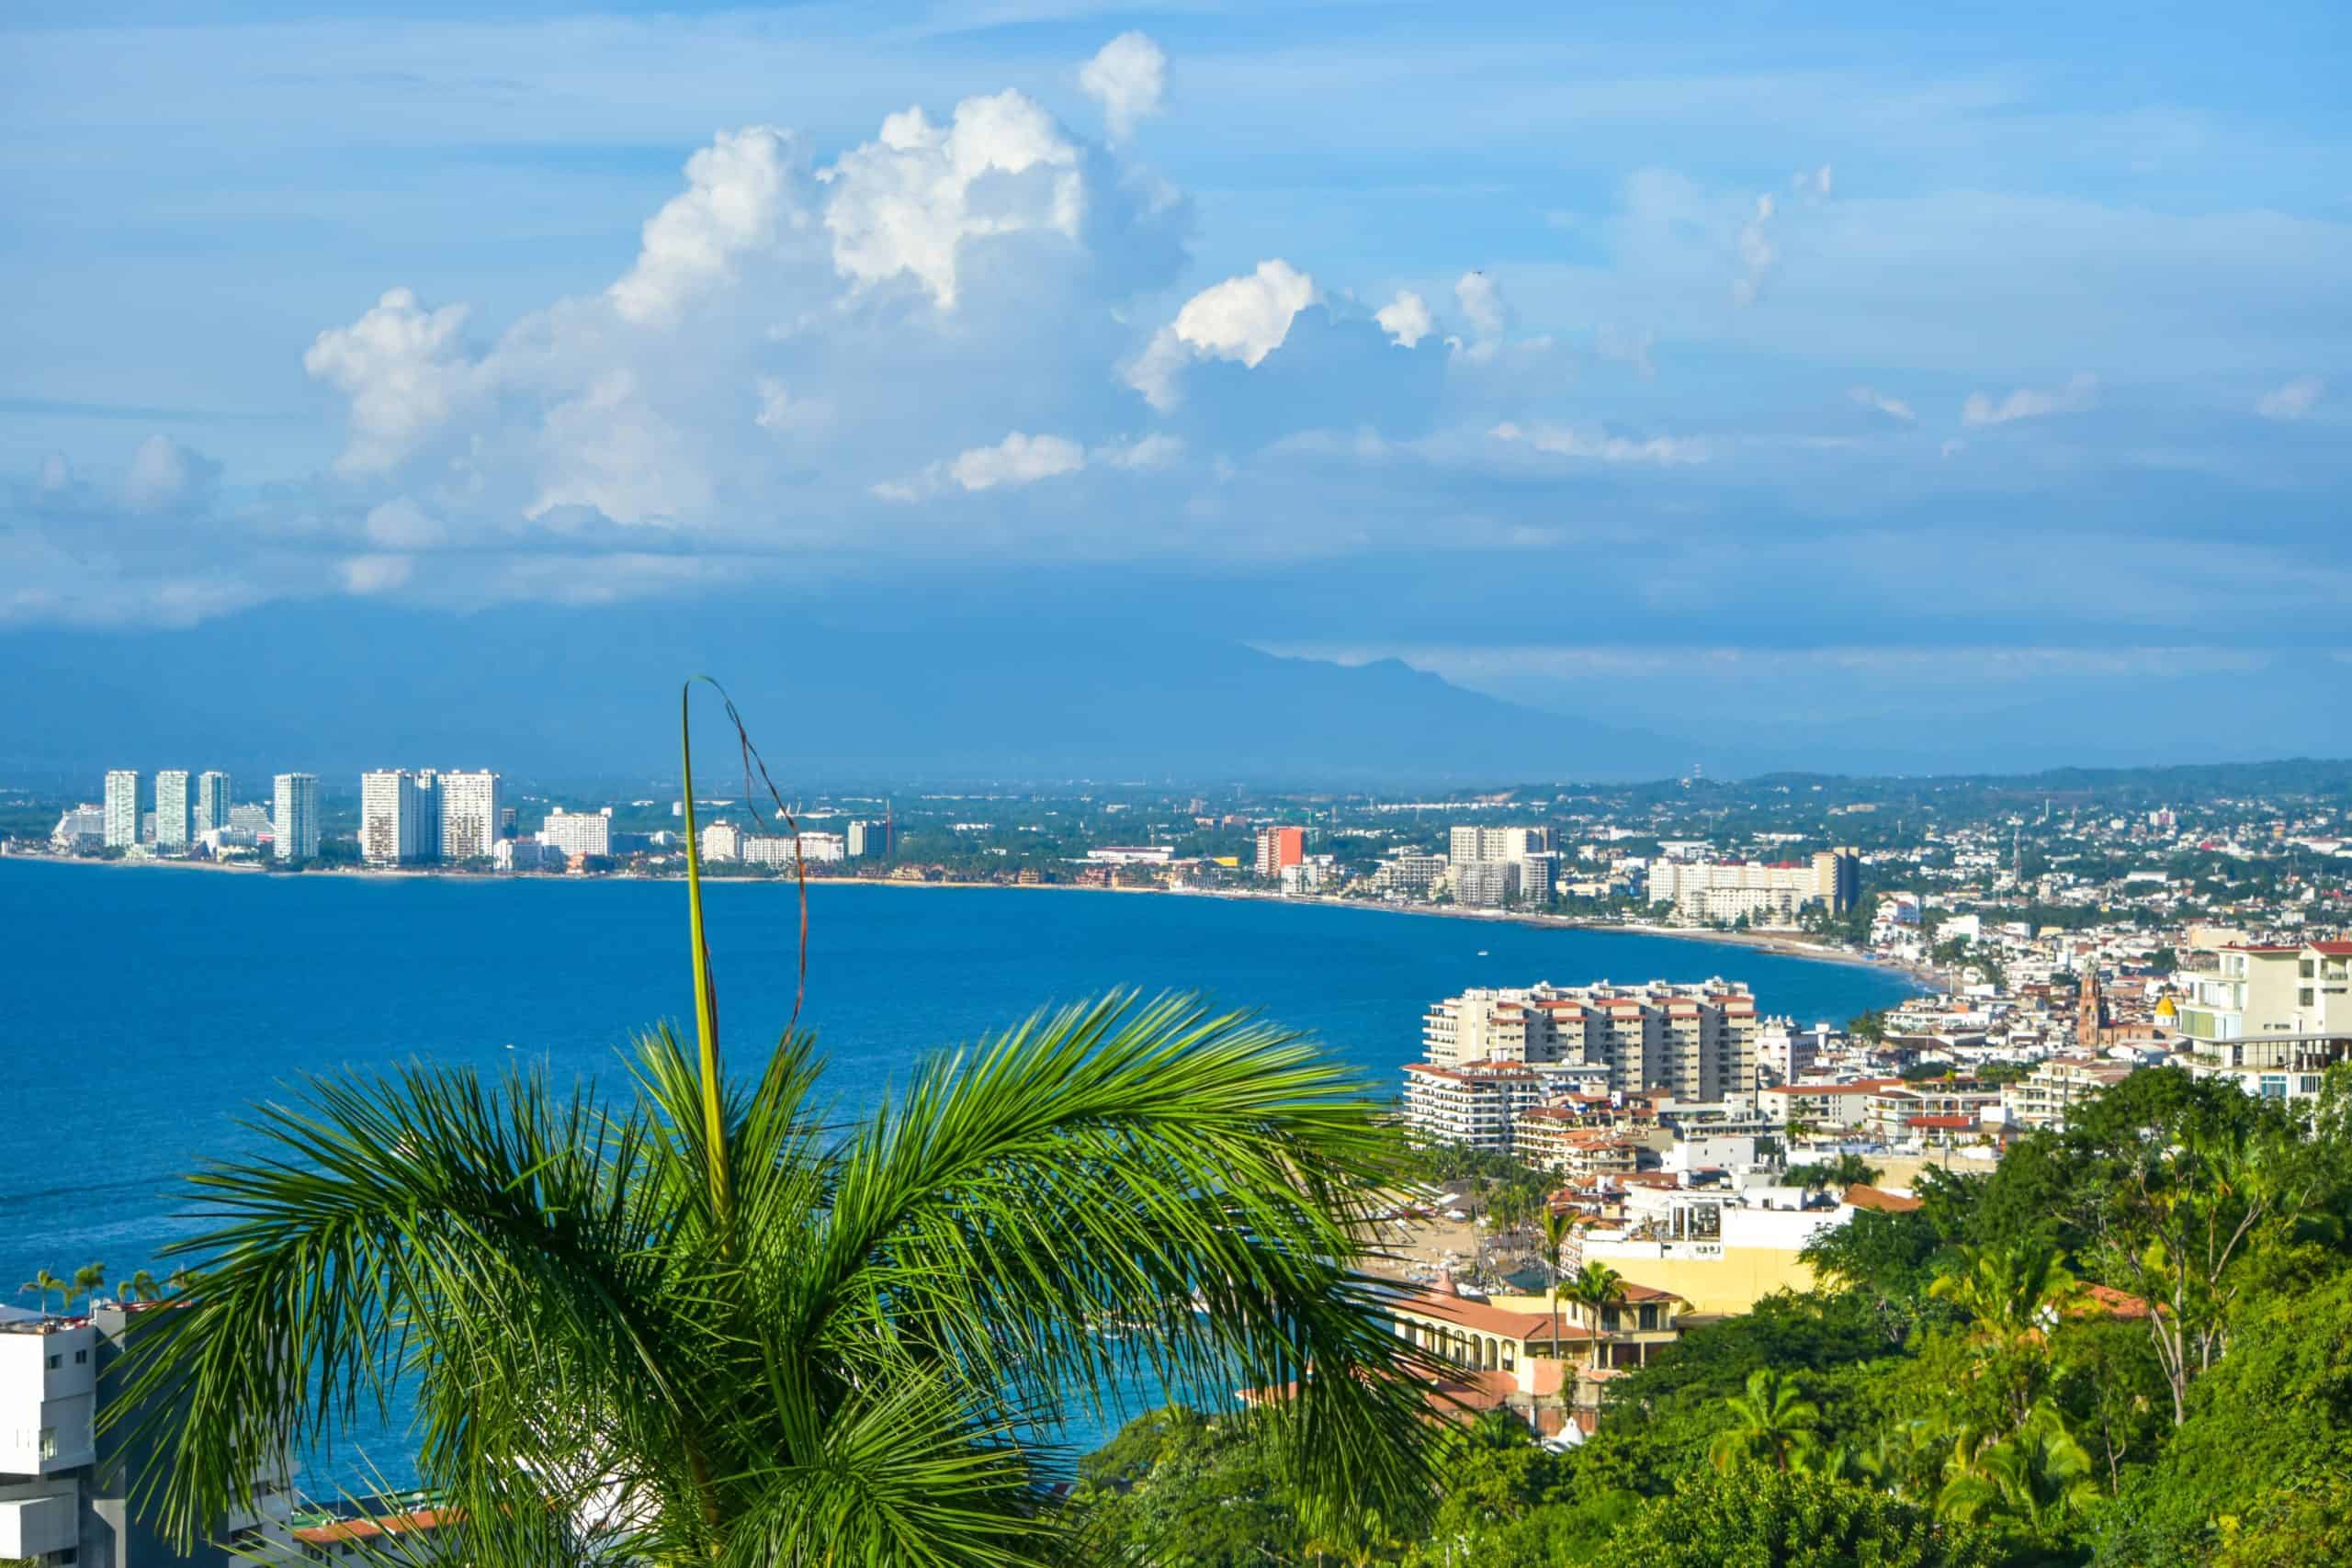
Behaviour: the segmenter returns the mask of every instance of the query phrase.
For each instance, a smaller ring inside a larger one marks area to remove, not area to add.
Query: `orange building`
[[[1284,867],[1301,864],[1304,861],[1305,831],[1301,827],[1267,826],[1258,829],[1256,845],[1256,871],[1261,876],[1276,877]]]

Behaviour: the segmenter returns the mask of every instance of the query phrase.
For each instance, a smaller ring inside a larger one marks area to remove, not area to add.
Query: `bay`
[[[562,1083],[586,1074],[617,1084],[631,1035],[661,1020],[692,1018],[681,882],[255,874],[0,860],[0,1051],[6,1053],[9,1130],[0,1140],[0,1287],[100,1260],[119,1280],[186,1230],[175,1179],[204,1161],[254,1146],[239,1118],[307,1073],[379,1069],[409,1057],[499,1069],[537,1062]],[[1419,1051],[1420,1016],[1430,1002],[1470,985],[1736,978],[1754,987],[1760,1011],[1836,1021],[1916,991],[1901,973],[1652,934],[1540,927],[1311,904],[1057,889],[969,889],[821,884],[812,886],[806,1025],[828,1057],[826,1089],[843,1115],[872,1106],[928,1052],[979,1040],[1041,1007],[1123,987],[1194,992],[1313,1034],[1386,1095]],[[793,1009],[797,908],[788,883],[716,883],[707,908],[726,1048],[741,1071],[769,1046]]]

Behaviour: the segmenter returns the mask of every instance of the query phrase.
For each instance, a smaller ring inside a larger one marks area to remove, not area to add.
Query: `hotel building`
[[[1842,847],[1815,853],[1808,863],[1690,863],[1661,859],[1649,868],[1647,896],[1651,903],[1672,903],[1679,917],[1694,920],[1771,918],[1789,919],[1809,906],[1839,915],[1846,913],[1859,898],[1860,852]]]
[[[1303,828],[1292,826],[1264,826],[1257,829],[1255,868],[1259,875],[1270,878],[1278,877],[1283,868],[1302,863],[1305,856],[1305,831]]]
[[[1659,1088],[1684,1100],[1714,1101],[1753,1090],[1758,1013],[1746,986],[1718,979],[1694,985],[1556,987],[1548,983],[1522,988],[1475,988],[1434,1005],[1424,1019],[1424,1058],[1437,1066],[1494,1062],[1586,1069],[1579,1077],[1608,1092],[1627,1095]]]
[[[315,775],[305,773],[275,774],[273,781],[273,856],[280,862],[307,861],[317,857],[320,835],[318,782]]]
[[[571,857],[583,855],[609,857],[611,853],[611,807],[592,813],[571,813],[560,807],[553,808],[539,828],[540,843]]]
[[[184,770],[163,770],[155,775],[156,846],[160,849],[186,850],[190,841],[191,808],[189,772]]]
[[[231,795],[231,777],[227,773],[216,770],[203,772],[197,779],[194,804],[194,831],[198,835],[230,827]]]
[[[441,773],[434,781],[440,799],[440,829],[439,858],[453,862],[491,859],[501,831],[501,776],[493,771]]]
[[[103,802],[104,817],[103,841],[106,848],[129,850],[140,841],[141,816],[139,802],[139,773],[134,770],[110,770],[105,775]]]
[[[415,775],[405,770],[379,770],[362,774],[359,842],[363,862],[373,866],[408,864],[426,860],[425,798]]]

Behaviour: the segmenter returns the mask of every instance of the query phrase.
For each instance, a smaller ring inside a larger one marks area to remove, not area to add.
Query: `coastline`
[[[1235,889],[1102,886],[1069,883],[899,880],[885,878],[824,877],[810,879],[811,887],[970,890],[1177,896],[1241,902],[1269,902],[1607,933],[1620,933],[1711,942],[1781,956],[1901,973],[1928,992],[1949,990],[1947,979],[1930,967],[1882,961],[1849,949],[1814,943],[1786,933],[1729,931],[1595,919],[1586,917],[1344,898],[1323,895],[1289,896]],[[292,878],[321,876],[362,879],[435,879],[479,885],[617,883],[683,881],[682,877],[605,874],[588,876],[465,873],[424,869],[344,867],[291,874]],[[266,876],[273,874],[258,864],[169,859],[111,860],[36,853],[0,856],[0,861],[126,869],[155,868]],[[792,876],[741,877],[706,874],[710,886],[770,885],[788,888],[797,885]]]

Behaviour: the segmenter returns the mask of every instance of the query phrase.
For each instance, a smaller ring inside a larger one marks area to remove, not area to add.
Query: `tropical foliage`
[[[2168,1072],[2141,1073],[2077,1112],[2074,1127],[2027,1138],[1987,1176],[1924,1176],[1917,1211],[1859,1213],[1810,1249],[1818,1284],[1689,1333],[1669,1353],[1615,1380],[1597,1433],[1561,1454],[1540,1448],[1510,1418],[1488,1416],[1446,1449],[1428,1530],[1356,1560],[1404,1564],[1553,1565],[1965,1563],[2004,1568],[2270,1568],[2352,1560],[2352,1070],[2337,1069],[2312,1113]],[[1123,1519],[1121,1498],[1153,1494],[1166,1509],[1183,1483],[1148,1468],[1091,1492],[1105,1521]],[[1314,1563],[1311,1534],[1277,1526],[1256,1562]],[[1271,1483],[1252,1504],[1279,1522],[1303,1517]],[[1110,1561],[1152,1561],[1138,1540],[1113,1529]],[[1558,1294],[1582,1300],[1570,1275]]]

